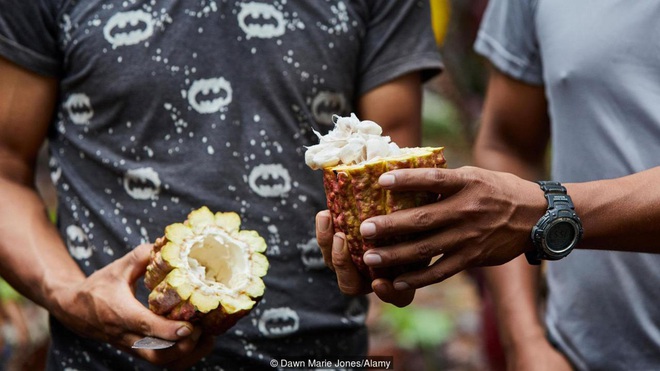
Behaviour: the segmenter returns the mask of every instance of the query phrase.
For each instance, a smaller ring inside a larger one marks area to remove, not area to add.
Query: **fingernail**
[[[330,218],[326,216],[322,216],[318,217],[317,223],[320,231],[322,232],[326,232],[329,229],[330,225]]]
[[[410,289],[410,285],[405,282],[399,281],[400,282],[395,282],[393,285],[395,290],[399,290],[400,291]]]
[[[191,335],[192,331],[188,326],[182,326],[176,331],[176,335],[180,337],[186,337]]]
[[[365,222],[361,224],[360,228],[360,232],[363,237],[370,237],[376,234],[376,227],[374,223],[369,222]]]
[[[394,185],[396,180],[394,175],[388,174],[384,174],[379,177],[379,184],[384,187],[388,187]]]
[[[333,237],[333,242],[332,247],[333,251],[337,252],[341,252],[343,248],[344,240],[341,235],[335,234]]]
[[[382,259],[381,256],[376,253],[371,252],[367,252],[363,257],[363,260],[365,264],[370,266],[373,265],[378,265],[382,263]]]

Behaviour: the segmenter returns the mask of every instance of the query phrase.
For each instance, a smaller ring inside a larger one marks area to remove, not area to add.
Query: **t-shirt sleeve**
[[[5,58],[25,68],[37,73],[48,76],[57,76],[61,70],[60,54],[57,41],[57,22],[55,1],[41,0],[2,0],[0,4],[0,56]]]
[[[489,60],[497,69],[514,78],[530,84],[543,85],[543,72],[535,29],[534,17],[536,2],[532,0],[490,0],[482,21],[474,46],[475,51]]]
[[[421,71],[423,80],[426,81],[440,72],[442,68],[442,64],[439,52],[439,48],[436,42],[431,23],[430,6],[428,0],[418,0],[416,1],[374,1],[370,9],[370,15],[364,40],[360,66],[360,80],[358,86],[358,93],[363,94],[372,89],[395,78],[414,71]]]

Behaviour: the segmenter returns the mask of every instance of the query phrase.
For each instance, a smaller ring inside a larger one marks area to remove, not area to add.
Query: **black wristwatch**
[[[574,210],[573,203],[565,188],[559,182],[551,181],[539,181],[538,183],[545,194],[548,204],[547,210],[532,229],[531,234],[534,249],[525,253],[527,259],[529,264],[536,265],[540,264],[542,260],[558,260],[563,258],[569,254],[581,238],[583,233],[582,223]]]

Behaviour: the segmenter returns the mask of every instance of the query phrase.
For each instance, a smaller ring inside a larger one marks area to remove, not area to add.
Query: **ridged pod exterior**
[[[155,313],[174,320],[182,320],[201,325],[204,331],[214,334],[223,333],[251,311],[264,294],[265,286],[262,278],[267,272],[269,264],[264,254],[266,247],[265,240],[255,231],[239,229],[241,221],[238,214],[231,212],[212,213],[206,206],[189,213],[186,222],[171,224],[165,228],[165,234],[154,243],[149,264],[145,276],[145,284],[151,291],[148,300],[150,309]]]
[[[363,253],[374,247],[388,245],[403,241],[403,237],[383,241],[363,239],[359,231],[361,222],[373,216],[388,214],[400,210],[432,203],[437,199],[437,194],[411,191],[395,192],[384,189],[378,185],[379,176],[390,170],[406,168],[446,168],[446,162],[443,152],[445,147],[420,147],[418,148],[406,148],[403,155],[391,157],[356,165],[340,165],[323,169],[323,176],[328,208],[332,215],[335,232],[343,232],[346,236],[347,244],[354,263],[363,276],[370,279],[382,277],[391,279],[404,272],[420,267],[416,265],[410,265],[393,268],[372,269],[365,265],[362,259]]]

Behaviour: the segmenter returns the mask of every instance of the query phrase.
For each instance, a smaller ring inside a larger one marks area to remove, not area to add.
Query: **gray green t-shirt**
[[[290,356],[330,357],[364,355],[367,349],[365,323],[367,299],[346,297],[339,292],[334,274],[325,267],[314,234],[314,215],[326,205],[320,173],[305,167],[303,147],[318,142],[311,129],[324,133],[332,128],[331,114],[347,115],[355,110],[355,102],[362,94],[403,74],[420,70],[427,79],[442,67],[431,28],[427,1],[374,1],[364,0],[270,1],[184,0],[148,1],[4,0],[0,5],[0,55],[28,69],[59,79],[60,96],[49,134],[51,175],[59,193],[58,226],[73,257],[89,275],[142,243],[154,241],[170,223],[183,221],[190,211],[206,204],[213,211],[238,211],[244,228],[256,230],[267,240],[270,265],[264,298],[250,315],[217,339],[217,349],[194,369],[235,370],[271,369],[269,359]],[[49,369],[90,370],[148,369],[150,365],[104,344],[77,337],[52,318],[52,344],[49,359]],[[138,289],[138,297],[145,302],[145,288]]]
[[[660,165],[660,60],[657,42],[660,38],[660,3],[651,1],[588,0],[525,0],[515,1],[491,0],[475,45],[476,51],[485,56],[501,71],[526,83],[544,86],[548,100],[552,137],[552,178],[564,182],[579,182],[624,176]],[[561,261],[548,263],[549,295],[547,305],[546,321],[550,336],[578,369],[599,370],[650,370],[660,368],[660,255],[633,253],[578,250]],[[612,217],[617,218],[616,210],[610,210]]]

